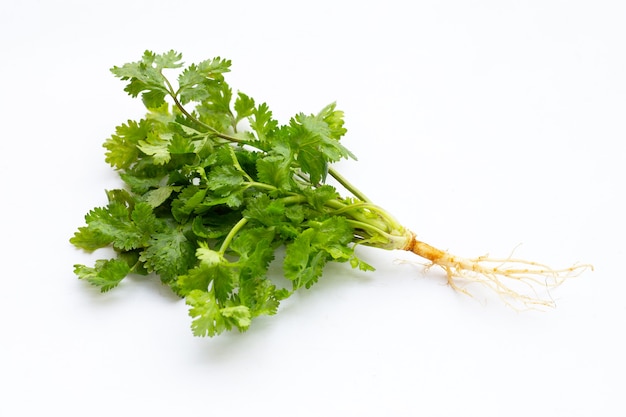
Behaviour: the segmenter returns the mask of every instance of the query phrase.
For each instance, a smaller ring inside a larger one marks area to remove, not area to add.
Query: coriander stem
[[[176,96],[176,95],[170,92],[170,96],[171,96],[176,106],[187,118],[203,127],[211,132],[215,136],[228,141],[240,144],[247,144],[247,142],[243,140],[234,137],[220,132],[211,126],[201,121],[186,110],[182,105]]]
[[[365,202],[371,203],[371,200],[364,195],[359,189],[352,184],[344,177],[332,167],[329,167],[328,173],[336,180],[345,188],[349,191],[356,197],[361,200]]]
[[[255,188],[264,189],[270,191],[276,191],[277,189],[276,187],[268,184],[254,181],[253,182],[252,180],[245,183],[246,185],[245,184],[246,189],[251,188]]]
[[[253,182],[253,180],[250,176],[241,166],[238,159],[232,146],[229,146],[229,150],[233,164],[237,170],[243,174],[247,179],[249,182]]]
[[[181,113],[187,117],[187,118],[203,127],[219,138],[227,140],[231,142],[242,144],[246,144],[248,142],[220,132],[211,126],[201,121],[186,110],[186,109],[179,101],[177,96],[177,92],[174,92],[173,88],[167,77],[161,74],[167,86],[167,92],[172,99],[177,108],[181,111]]]
[[[374,225],[359,220],[351,219],[345,219],[350,224],[356,229],[360,229],[371,232],[375,235],[391,236],[387,232],[381,229]]]
[[[361,236],[364,240],[359,244],[385,249],[401,249],[405,247],[408,240],[412,238],[413,235],[408,231],[402,234],[393,234],[382,230],[376,226],[366,222],[352,219],[345,219],[354,229],[364,231],[367,236]],[[376,237],[383,237],[388,241],[384,243],[378,240],[371,240]]]
[[[277,200],[278,201],[286,205],[295,204],[306,202],[306,197],[302,195],[296,194],[285,197],[283,197]]]
[[[355,210],[356,209],[367,209],[371,213],[376,213],[376,215],[382,218],[384,222],[395,229],[399,229],[403,228],[402,226],[392,215],[382,208],[372,203],[366,202],[356,203],[345,205],[344,207],[338,208],[335,212],[336,214]]]
[[[235,236],[245,225],[249,220],[244,217],[237,222],[229,232],[222,244],[218,252],[222,255],[224,255],[230,244]]]

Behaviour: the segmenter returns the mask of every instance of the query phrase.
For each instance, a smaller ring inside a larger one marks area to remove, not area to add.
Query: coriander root
[[[500,259],[483,256],[471,259],[455,256],[416,239],[415,234],[410,231],[410,238],[404,249],[432,262],[427,268],[437,265],[446,272],[448,284],[454,289],[471,297],[471,293],[461,285],[477,283],[486,287],[498,294],[506,304],[513,307],[522,306],[526,308],[547,307],[555,307],[555,302],[549,295],[549,289],[559,286],[566,278],[578,276],[587,269],[593,270],[592,266],[588,264],[575,265],[567,268],[555,269],[540,263],[509,257]],[[541,289],[547,292],[547,298],[539,293]]]

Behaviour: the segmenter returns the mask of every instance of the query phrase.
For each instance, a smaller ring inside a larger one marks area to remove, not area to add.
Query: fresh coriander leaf
[[[220,310],[221,315],[226,319],[224,320],[231,322],[231,327],[237,327],[241,331],[247,330],[251,323],[251,319],[252,319],[250,310],[247,306],[243,305],[236,305],[234,306],[225,307]]]
[[[344,112],[336,109],[336,103],[331,103],[320,111],[317,115],[315,119],[323,121],[325,125],[319,125],[324,135],[331,139],[338,140],[346,134],[347,130],[344,126]],[[357,158],[346,149],[346,154],[355,159]]]
[[[269,138],[278,126],[278,122],[273,119],[272,113],[266,103],[263,103],[255,108],[250,118],[250,126],[256,133],[258,140],[265,146],[269,142]]]
[[[276,187],[282,191],[290,191],[294,188],[293,181],[294,172],[290,160],[281,155],[270,155],[257,160],[257,172],[259,181]]]
[[[191,139],[178,134],[174,133],[168,145],[167,150],[170,155],[183,154],[191,154],[196,152],[196,147]]]
[[[172,203],[172,215],[177,222],[185,222],[188,217],[198,208],[205,198],[208,190],[195,185],[189,185],[180,192]]]
[[[316,188],[303,190],[303,193],[306,197],[308,204],[318,210],[322,211],[325,205],[330,201],[339,199],[340,197],[337,191],[333,186],[327,185],[323,185]]]
[[[308,288],[315,283],[322,274],[323,268],[328,261],[347,262],[353,255],[353,248],[347,245],[353,240],[353,231],[344,218],[340,217],[332,217],[303,231],[292,243],[287,246],[284,264],[285,276],[293,282],[294,290],[303,286]]]
[[[220,165],[211,170],[208,176],[208,188],[213,191],[218,195],[223,197],[239,190],[245,181],[244,174],[234,166],[230,165]]]
[[[232,92],[231,88],[226,83],[212,83],[206,87],[210,98],[202,101],[197,105],[196,110],[198,114],[198,119],[204,124],[218,131],[228,131],[234,127],[235,121],[231,108]]]
[[[141,233],[133,224],[129,218],[130,214],[126,206],[114,201],[106,207],[95,208],[86,215],[87,228],[91,229],[88,233],[92,236],[99,236],[103,240],[108,239],[115,248],[122,250],[129,250],[138,247],[141,241]]]
[[[217,83],[223,80],[223,73],[230,71],[231,62],[218,57],[213,59],[203,61],[198,64],[191,64],[181,73],[178,79],[179,87],[178,93],[182,104],[186,104],[192,101],[200,102],[211,99],[211,88]]]
[[[129,188],[132,193],[139,195],[143,195],[142,199],[147,200],[152,198],[146,194],[157,187],[158,189],[163,181],[163,176],[156,172],[152,173],[148,176],[144,176],[148,173],[134,170],[131,172],[124,172],[120,173],[120,177]]]
[[[181,62],[182,58],[182,54],[177,52],[173,50],[171,50],[161,54],[156,54],[150,51],[146,51],[144,54],[143,62],[157,69],[172,68],[179,68],[184,64]]]
[[[179,293],[182,295],[187,295],[196,290],[208,291],[211,283],[214,277],[214,265],[209,265],[205,263],[201,263],[183,274],[178,276],[176,285]]]
[[[145,105],[149,108],[157,108],[161,106],[165,103],[165,97],[171,93],[166,84],[166,79],[163,75],[162,70],[168,68],[178,68],[183,65],[180,61],[182,55],[173,51],[162,54],[155,54],[150,51],[146,51],[140,61],[132,63],[125,64],[121,67],[114,66],[111,71],[114,75],[125,81],[129,81],[125,89],[132,97],[136,97],[140,94]]]
[[[216,302],[214,293],[200,290],[193,290],[185,297],[186,304],[190,306],[189,315],[193,318],[191,326],[194,336],[214,336],[228,329],[227,324],[224,319]]]
[[[141,253],[140,259],[144,264],[147,270],[151,272],[156,272],[161,278],[163,282],[168,283],[175,281],[178,276],[185,273],[196,264],[197,260],[195,256],[195,244],[187,238],[182,228],[170,226],[152,235],[147,246]]]
[[[186,303],[190,306],[189,315],[193,318],[191,327],[195,336],[214,336],[219,334],[226,330],[230,330],[234,327],[244,332],[249,326],[251,322],[251,315],[248,307],[241,305],[227,305],[222,308],[211,291],[193,290],[186,297]]]
[[[196,250],[196,256],[200,261],[204,265],[211,267],[218,264],[227,262],[223,255],[218,252],[213,250],[209,248],[208,244],[204,243],[200,241]]]
[[[158,165],[162,165],[170,161],[171,155],[169,149],[170,148],[171,134],[164,133],[150,132],[145,140],[139,141],[138,148],[145,154],[154,157],[154,163]]]
[[[138,146],[139,142],[146,139],[151,130],[151,125],[148,120],[143,119],[138,122],[130,120],[128,122],[117,127],[115,134],[105,141],[103,146],[107,149],[105,161],[117,169],[127,169],[137,160],[139,153]]]
[[[173,192],[181,189],[179,187],[167,185],[165,186],[161,186],[157,188],[151,189],[145,192],[141,198],[141,200],[147,203],[150,207],[155,208],[160,206],[169,199]]]
[[[144,238],[143,242],[146,242],[149,237],[154,235],[154,234],[163,230],[166,226],[162,220],[157,218],[153,212],[153,208],[152,205],[146,202],[137,202],[131,214],[131,220],[140,232],[143,234]],[[145,243],[141,245],[145,247]]]
[[[106,292],[117,286],[130,272],[130,267],[125,261],[117,259],[112,259],[108,260],[98,260],[93,268],[82,265],[74,265],[74,273],[81,279],[83,279],[91,284],[100,288],[101,292]]]
[[[237,98],[234,103],[234,109],[236,113],[236,122],[238,122],[253,115],[255,110],[255,103],[253,99],[242,92],[238,92]]]
[[[70,240],[70,243],[77,247],[91,252],[97,249],[103,248],[109,245],[114,241],[113,237],[93,227],[85,226],[77,228],[78,230]]]

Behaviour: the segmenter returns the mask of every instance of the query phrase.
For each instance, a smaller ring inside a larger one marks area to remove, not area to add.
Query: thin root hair
[[[493,291],[509,306],[517,310],[542,308],[543,307],[555,307],[556,303],[549,290],[560,286],[566,279],[578,276],[587,269],[592,269],[591,265],[575,265],[568,268],[554,269],[540,263],[518,259],[494,259],[483,257],[465,260],[450,256],[449,262],[441,264],[433,264],[429,266],[438,265],[446,272],[448,283],[452,288],[467,295],[472,296],[468,289],[469,284],[479,284]]]
[[[414,240],[406,249],[432,262],[425,269],[425,271],[436,265],[445,271],[448,285],[457,291],[473,298],[473,294],[469,290],[469,285],[478,284],[494,292],[509,306],[516,310],[539,309],[547,307],[555,307],[556,303],[550,291],[563,283],[566,279],[578,276],[586,270],[593,270],[593,266],[588,264],[578,264],[567,268],[555,269],[545,264],[512,257],[513,253],[507,258],[491,258],[487,255],[469,259],[458,257],[419,241]]]

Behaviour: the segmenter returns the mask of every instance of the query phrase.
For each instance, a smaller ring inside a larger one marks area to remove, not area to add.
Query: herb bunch
[[[357,245],[412,251],[444,269],[452,286],[464,292],[458,280],[485,284],[505,298],[531,305],[551,305],[551,301],[520,293],[504,284],[502,277],[530,286],[551,280],[558,285],[564,276],[582,271],[587,265],[555,270],[540,264],[519,260],[467,259],[456,257],[417,240],[414,233],[407,229],[332,168],[334,161],[355,156],[340,142],[346,131],[342,113],[333,102],[315,114],[298,113],[284,125],[275,120],[268,106],[241,92],[234,92],[224,78],[232,62],[218,57],[183,67],[182,55],[173,50],[159,55],[147,50],[139,61],[113,67],[110,71],[125,83],[125,91],[134,98],[140,96],[147,110],[145,118],[120,124],[104,144],[106,161],[118,172],[125,187],[107,191],[108,205],[91,210],[85,217],[86,225],[78,228],[69,242],[87,252],[110,246],[117,256],[96,261],[94,266],[74,265],[75,275],[106,292],[117,286],[128,274],[155,274],[188,304],[195,336],[213,336],[232,329],[247,330],[255,316],[276,314],[280,303],[302,287],[309,288],[319,280],[328,261],[345,263],[364,271],[375,269],[354,253]],[[283,275],[291,284],[281,288],[268,277],[268,269],[281,247]],[[325,182],[330,175],[351,195],[341,196],[336,187]],[[176,84],[165,74],[169,72],[178,72]]]

